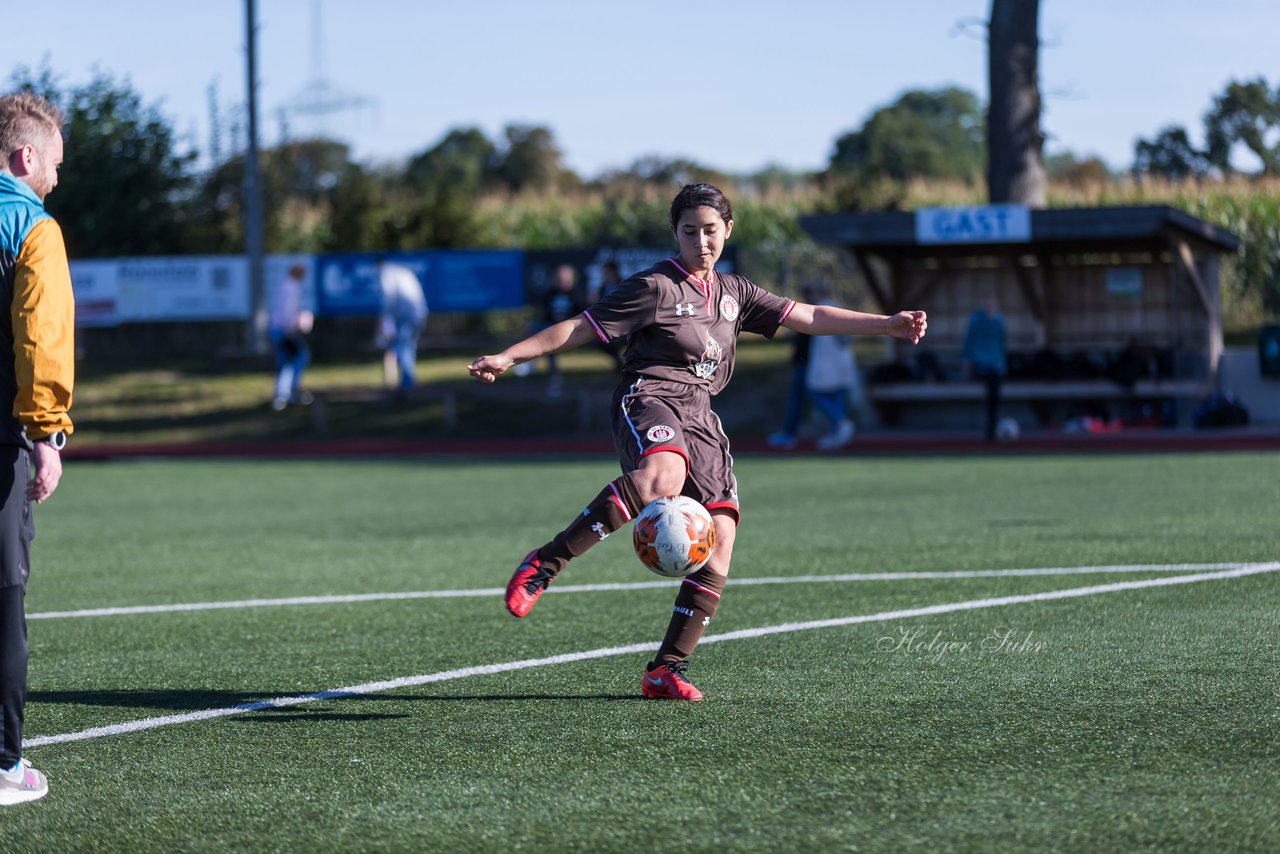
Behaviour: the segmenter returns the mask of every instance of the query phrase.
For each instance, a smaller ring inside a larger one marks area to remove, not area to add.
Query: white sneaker
[[[820,450],[834,450],[844,447],[851,441],[856,429],[854,422],[846,419],[841,421],[831,433],[818,439],[815,446]]]
[[[768,445],[772,448],[782,450],[793,450],[796,446],[796,439],[791,435],[785,432],[779,431],[768,436],[766,440]]]
[[[39,799],[48,793],[48,782],[45,774],[30,766],[26,759],[21,759],[13,769],[0,772],[0,805],[11,805]]]

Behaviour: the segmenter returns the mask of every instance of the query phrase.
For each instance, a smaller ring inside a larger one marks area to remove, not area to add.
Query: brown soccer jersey
[[[676,452],[685,459],[687,476],[682,492],[714,510],[723,509],[738,515],[739,500],[728,439],[709,401],[731,378],[738,333],[748,330],[771,338],[795,306],[795,302],[769,293],[743,277],[716,272],[709,284],[689,274],[674,258],[632,276],[583,314],[604,343],[629,335],[623,371],[628,375],[615,391],[612,409],[613,437],[624,473],[636,470],[647,455],[660,452]]]
[[[709,284],[689,274],[675,259],[668,259],[628,278],[611,293],[582,314],[605,344],[621,336],[630,336],[623,367],[624,373],[703,387],[713,396],[724,388],[732,375],[737,335],[744,330],[771,338],[794,307],[794,301],[769,293],[742,276],[715,272]]]

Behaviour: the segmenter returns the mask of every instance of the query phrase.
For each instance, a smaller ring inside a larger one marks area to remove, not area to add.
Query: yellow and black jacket
[[[73,427],[69,414],[74,380],[74,297],[61,229],[45,210],[41,201],[25,182],[6,174],[0,174],[0,293],[10,305],[10,324],[0,324],[0,419],[0,444],[27,446],[59,430],[71,434]]]

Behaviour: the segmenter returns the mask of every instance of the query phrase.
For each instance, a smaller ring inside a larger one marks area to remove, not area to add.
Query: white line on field
[[[978,578],[1157,572],[1166,573],[1235,569],[1259,565],[1243,563],[1134,565],[957,571],[890,572],[731,579],[732,586],[808,583],[832,583],[874,581]],[[115,607],[33,613],[27,615],[28,620],[132,615],[244,608],[357,603],[374,601],[486,597],[501,596],[504,588],[482,588],[478,589],[352,594]],[[673,587],[678,580],[637,582],[558,585],[549,589],[548,593],[575,593],[625,591]]]
[[[69,733],[26,739],[24,747],[36,747],[137,732],[165,726],[207,720],[258,711],[302,705],[320,701],[361,696],[432,683],[623,655],[646,653],[654,649],[653,643],[639,643],[563,654],[541,658],[474,666],[428,674],[374,682],[298,696],[285,697],[175,715],[148,718]],[[1280,570],[1280,562],[1244,566],[1229,570],[1113,583],[1037,593],[963,601],[856,616],[745,629],[704,637],[703,644],[745,639],[817,629],[910,618],[1025,603],[1083,597],[1101,594],[1240,577]]]

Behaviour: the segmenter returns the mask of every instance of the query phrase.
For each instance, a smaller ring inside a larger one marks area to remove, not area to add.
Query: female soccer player
[[[670,207],[670,225],[678,244],[679,254],[632,276],[588,310],[526,338],[495,355],[480,356],[469,365],[470,374],[488,383],[517,364],[590,343],[629,336],[622,379],[612,399],[612,431],[623,474],[608,484],[563,532],[524,557],[507,586],[506,605],[512,615],[523,618],[567,563],[634,518],[653,498],[683,494],[703,503],[713,516],[717,545],[709,562],[681,583],[667,632],[653,660],[645,668],[640,687],[643,697],[698,701],[704,696],[684,675],[688,659],[714,614],[728,577],[739,516],[739,505],[728,440],[709,402],[727,383],[733,371],[737,335],[744,330],[771,338],[780,326],[811,335],[884,334],[918,343],[927,328],[925,311],[905,311],[886,317],[833,307],[804,304],[769,293],[741,276],[714,271],[734,224],[729,199],[711,184],[683,186]]]

